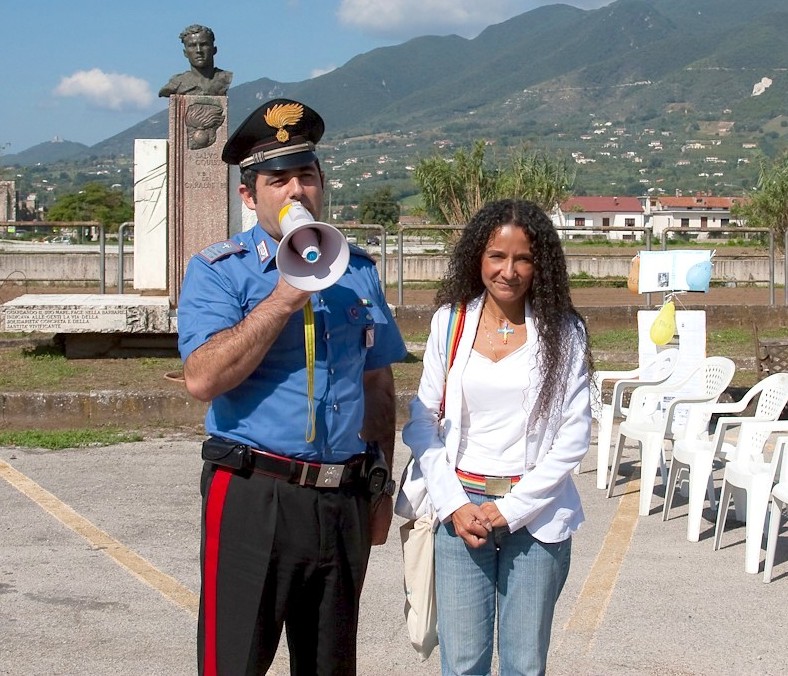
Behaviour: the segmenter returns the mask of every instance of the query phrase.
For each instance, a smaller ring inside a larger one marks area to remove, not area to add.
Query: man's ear
[[[244,183],[239,185],[238,191],[246,207],[252,210],[254,210],[256,206],[256,196],[252,192]]]

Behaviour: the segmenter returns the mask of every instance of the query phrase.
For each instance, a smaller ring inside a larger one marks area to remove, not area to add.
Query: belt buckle
[[[318,488],[336,488],[340,486],[341,481],[344,471],[344,465],[338,465],[325,464],[321,465],[314,485]]]
[[[506,495],[511,489],[511,479],[507,477],[485,477],[485,494],[492,495],[499,497]]]

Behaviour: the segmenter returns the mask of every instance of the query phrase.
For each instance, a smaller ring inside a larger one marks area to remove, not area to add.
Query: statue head
[[[211,69],[214,67],[214,56],[217,52],[215,45],[215,37],[213,31],[209,28],[205,26],[195,24],[189,26],[182,31],[179,36],[184,46],[184,54],[192,67],[198,70]]]

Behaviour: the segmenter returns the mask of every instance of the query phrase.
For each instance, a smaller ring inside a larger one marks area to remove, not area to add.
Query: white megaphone
[[[332,285],[345,273],[349,260],[349,248],[345,237],[338,229],[326,223],[316,222],[310,212],[299,202],[295,201],[280,209],[279,220],[282,236],[276,255],[276,263],[281,276],[294,287],[304,291],[314,292],[322,290]]]

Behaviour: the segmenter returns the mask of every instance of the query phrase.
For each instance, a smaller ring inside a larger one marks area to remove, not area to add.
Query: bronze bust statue
[[[226,95],[233,76],[232,72],[219,69],[214,67],[214,56],[217,52],[214,33],[209,27],[198,25],[191,25],[184,29],[179,36],[184,46],[184,54],[190,63],[191,69],[183,73],[173,75],[168,82],[159,92],[159,97],[168,97],[175,94],[180,95],[205,95],[222,96]]]

